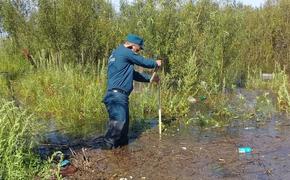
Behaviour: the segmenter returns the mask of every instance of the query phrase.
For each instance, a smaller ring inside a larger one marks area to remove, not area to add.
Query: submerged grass
[[[278,110],[283,111],[289,113],[290,111],[290,97],[289,92],[290,90],[288,73],[287,75],[285,68],[281,69],[279,64],[276,64],[274,70],[271,74],[272,75],[272,79],[268,80],[264,80],[261,78],[262,72],[260,71],[251,73],[252,75],[248,77],[247,85],[247,88],[252,89],[268,89],[272,91],[275,95],[276,96],[276,100],[275,102],[277,106]]]

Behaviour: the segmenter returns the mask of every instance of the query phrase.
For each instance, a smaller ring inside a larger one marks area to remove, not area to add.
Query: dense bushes
[[[128,3],[121,1],[120,11],[114,10],[111,4],[103,0],[65,1],[44,0],[32,1],[25,1],[3,0],[0,12],[2,25],[9,34],[9,38],[15,43],[15,50],[19,52],[21,48],[28,48],[37,59],[45,49],[48,57],[59,53],[62,60],[77,63],[95,63],[107,57],[110,52],[116,45],[124,40],[124,36],[129,32],[138,33],[146,39],[146,49],[151,51],[146,55],[166,55],[169,59],[169,63],[172,70],[177,76],[183,69],[181,64],[185,64],[193,52],[196,52],[197,64],[199,68],[198,75],[204,80],[219,84],[226,78],[226,83],[232,83],[234,79],[248,65],[255,67],[260,67],[265,71],[269,71],[276,60],[282,65],[287,65],[289,58],[289,38],[290,24],[289,20],[290,4],[288,0],[269,1],[261,8],[256,9],[229,1],[222,3],[217,3],[211,0],[187,1],[173,0],[169,1],[141,0]]]
[[[106,66],[106,59],[113,48],[124,40],[125,35],[129,32],[141,35],[145,40],[145,56],[160,56],[165,58],[163,89],[170,91],[164,93],[173,99],[170,94],[179,94],[178,99],[186,99],[190,95],[206,93],[200,86],[200,82],[204,82],[207,86],[207,92],[216,93],[223,89],[234,87],[237,81],[241,82],[244,78],[258,70],[265,72],[272,72],[275,64],[285,68],[285,73],[289,74],[290,30],[290,4],[289,0],[267,1],[261,8],[254,8],[240,4],[235,1],[224,1],[200,0],[196,1],[168,0],[140,0],[129,3],[121,1],[120,10],[115,10],[111,4],[104,0],[90,0],[78,1],[64,0],[60,1],[50,0],[26,1],[2,0],[0,11],[0,24],[9,35],[4,44],[9,44],[10,48],[5,50],[11,54],[19,53],[22,48],[28,48],[36,63],[48,66],[52,64],[59,66],[68,63],[73,64],[90,65],[99,70]],[[165,108],[171,108],[170,101],[165,101]],[[181,106],[186,106],[185,101],[180,101]]]

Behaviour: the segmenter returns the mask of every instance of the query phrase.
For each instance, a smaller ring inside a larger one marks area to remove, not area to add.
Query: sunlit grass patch
[[[0,141],[0,179],[33,179],[36,175],[45,174],[46,164],[39,159],[36,154],[34,154],[32,150],[35,144],[34,133],[36,129],[33,128],[33,124],[35,123],[35,118],[31,115],[30,115],[25,111],[14,106],[13,102],[8,102],[2,99],[0,101]]]

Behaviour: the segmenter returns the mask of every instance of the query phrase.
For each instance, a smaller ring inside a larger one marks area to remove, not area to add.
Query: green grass
[[[7,52],[6,53],[4,48],[1,48],[0,55],[0,97],[8,99],[10,98],[11,100],[11,92],[9,88],[10,88],[8,84],[10,84],[11,80],[14,80],[18,78],[18,76],[22,74],[29,69],[30,69],[29,65],[24,58],[23,58],[18,54],[11,54]]]
[[[26,108],[31,112],[35,113],[38,118],[45,119],[54,119],[57,124],[57,129],[65,129],[83,135],[89,132],[85,127],[84,124],[99,124],[102,129],[106,123],[108,114],[102,101],[106,88],[105,66],[96,72],[97,67],[85,67],[62,64],[58,67],[53,66],[45,67],[41,67],[36,70],[29,68],[20,68],[14,73],[18,75],[12,78],[12,86],[14,90],[14,94],[22,104]],[[190,112],[190,104],[187,100],[189,96],[197,97],[205,94],[207,98],[204,109],[206,111],[196,111],[194,120],[196,125],[205,126],[222,126],[228,123],[232,118],[236,116],[229,106],[227,100],[220,91],[222,85],[212,84],[210,79],[208,82],[202,81],[198,78],[195,64],[196,58],[194,53],[186,67],[187,69],[177,81],[173,82],[174,76],[160,73],[162,77],[161,92],[162,114],[164,118],[170,118],[187,119]],[[158,100],[158,87],[155,85],[143,84],[140,91],[133,92],[130,98],[130,117],[131,121],[157,118]],[[274,73],[274,80],[265,82],[261,80],[258,73],[248,73],[247,88],[272,89],[278,96],[278,102],[280,109],[288,111],[289,107],[288,103],[289,99],[287,95],[288,91],[287,76],[283,71],[276,69]],[[0,93],[3,95],[9,95],[8,89],[5,85],[5,79],[3,75],[0,81],[1,88]],[[195,68],[190,68],[190,66],[195,66]]]
[[[42,68],[35,71],[29,71],[14,81],[13,85],[16,96],[19,100],[29,111],[35,113],[40,119],[54,119],[57,123],[57,128],[71,130],[77,129],[76,133],[85,134],[87,129],[80,130],[83,125],[93,123],[102,125],[107,121],[108,115],[102,100],[105,94],[106,86],[106,79],[104,75],[97,74],[90,68],[86,69],[79,67],[74,67],[66,65],[62,68]],[[131,121],[145,119],[152,119],[157,117],[158,102],[157,99],[157,86],[155,85],[143,84],[140,92],[133,92],[130,97],[130,117]],[[176,102],[180,103],[182,102],[178,95],[169,89],[164,89],[162,92],[162,99],[165,115],[170,116],[181,115],[177,113],[181,108]],[[169,92],[172,96],[166,96]],[[167,102],[171,102],[170,107]],[[172,98],[175,99],[172,103]]]
[[[26,69],[29,68],[29,65],[27,61],[22,57],[18,54],[10,54],[2,51],[5,49],[1,49],[0,54],[0,73],[7,72],[10,74],[16,74],[22,72]]]
[[[290,88],[289,83],[289,77],[286,73],[285,69],[281,69],[279,64],[276,64],[273,73],[272,71],[273,78],[274,79],[265,81],[260,78],[261,74],[261,71],[256,71],[250,74],[248,78],[247,85],[246,83],[247,88],[252,89],[266,89],[270,90],[276,95],[277,99],[276,103],[279,110],[282,111],[289,112],[290,110],[290,97],[289,92]]]
[[[9,95],[9,89],[7,85],[7,77],[6,79],[7,75],[5,74],[0,74],[0,97],[8,97]]]
[[[35,120],[34,116],[30,115],[25,111],[21,109],[14,106],[13,102],[9,102],[5,100],[1,99],[0,102],[0,167],[0,179],[32,179],[37,176],[44,176],[48,167],[46,162],[41,161],[37,155],[33,153],[32,149],[35,144],[34,134],[35,130],[33,127]]]
[[[107,117],[105,108],[101,102],[106,88],[105,83],[102,79],[98,80],[97,75],[92,71],[89,72],[81,68],[68,66],[64,66],[63,68],[54,68],[40,69],[35,72],[29,72],[24,75],[14,82],[15,93],[17,97],[29,111],[34,112],[39,117],[45,119],[55,119],[59,128],[78,129],[83,124],[89,121],[103,121]]]

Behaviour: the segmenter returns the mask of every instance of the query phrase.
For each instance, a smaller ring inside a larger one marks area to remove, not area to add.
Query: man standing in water
[[[108,60],[107,81],[107,91],[105,96],[103,102],[106,106],[109,116],[109,122],[107,131],[102,142],[102,149],[111,149],[122,146],[128,144],[129,116],[129,96],[133,89],[133,80],[141,82],[150,82],[151,77],[147,74],[138,72],[134,70],[134,64],[146,68],[157,68],[161,66],[161,60],[147,59],[138,54],[144,47],[144,42],[142,38],[136,35],[132,34],[128,34],[127,39],[125,43],[118,46],[112,53]],[[158,82],[159,80],[158,76],[154,76],[151,82]]]

